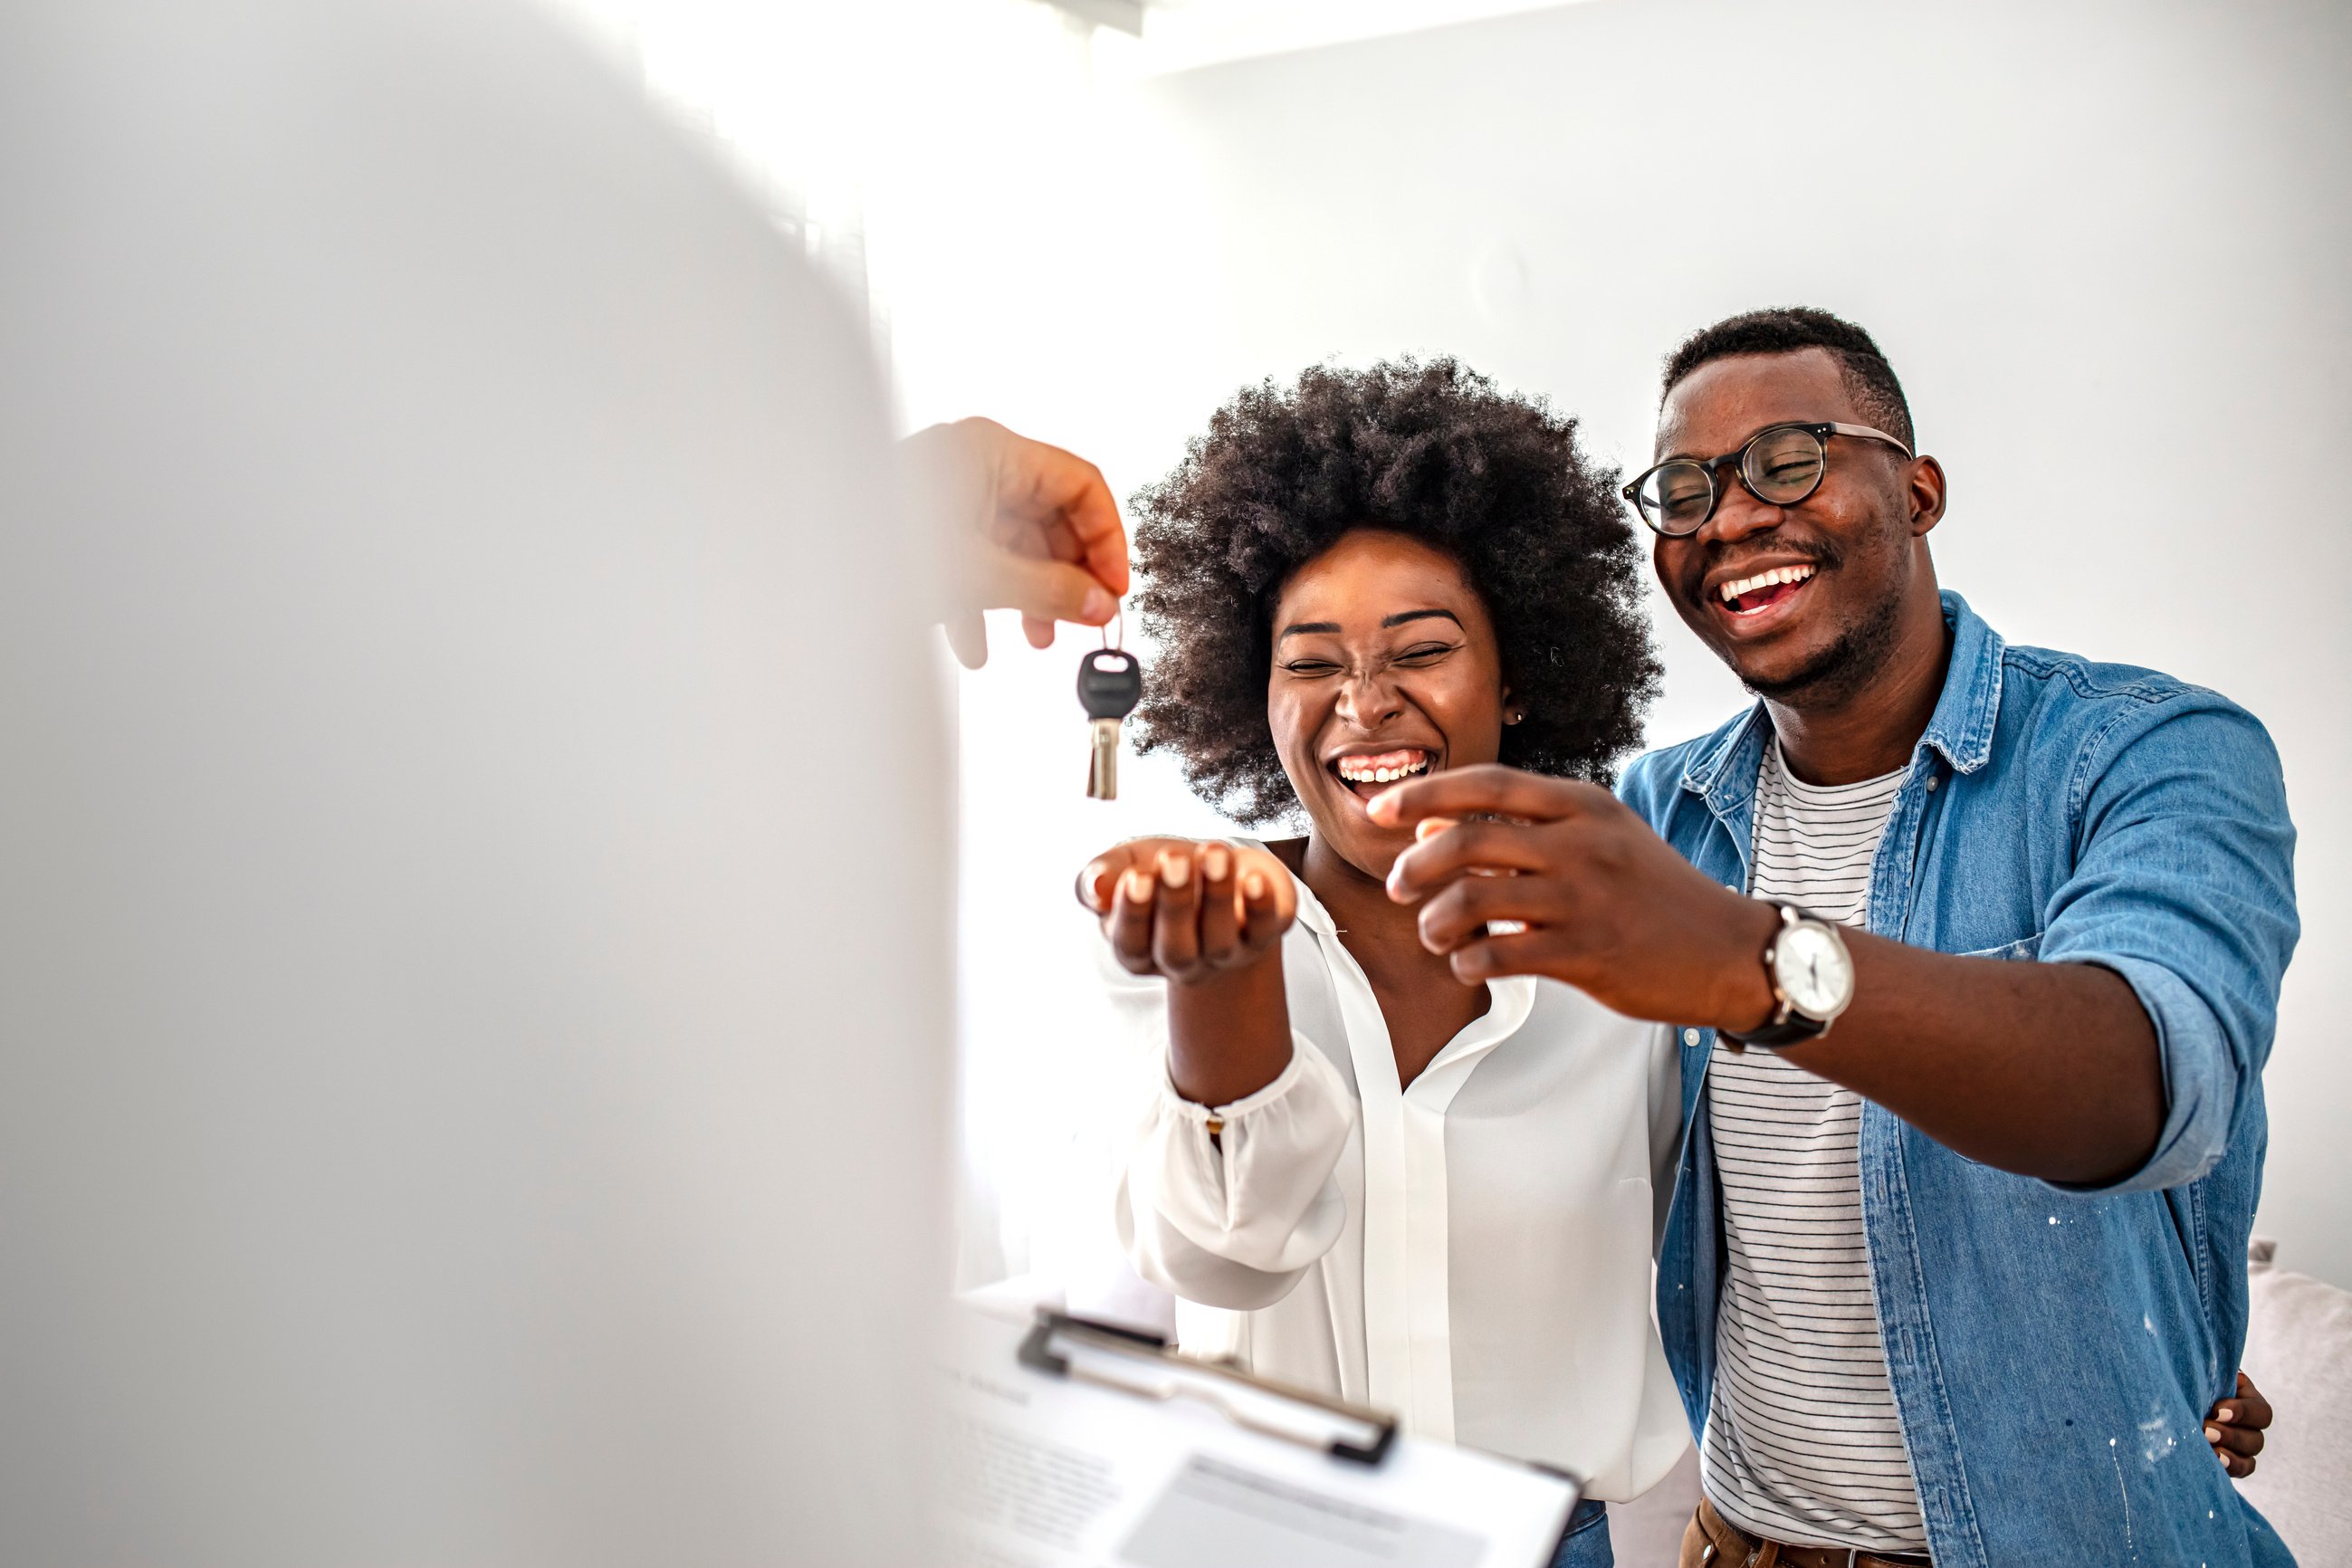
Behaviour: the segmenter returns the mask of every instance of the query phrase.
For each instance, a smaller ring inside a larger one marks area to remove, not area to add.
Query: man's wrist
[[[1759,1030],[1770,1020],[1780,1007],[1764,963],[1764,954],[1780,921],[1777,907],[1762,900],[1736,896],[1727,915],[1722,955],[1716,961],[1717,984],[1706,1023],[1719,1033],[1738,1035]]]

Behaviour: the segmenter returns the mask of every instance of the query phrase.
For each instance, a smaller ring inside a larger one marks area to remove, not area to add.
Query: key
[[[1092,738],[1087,792],[1088,798],[1109,800],[1117,797],[1117,766],[1123,720],[1139,704],[1142,692],[1142,673],[1139,660],[1122,649],[1104,648],[1089,652],[1082,661],[1077,681],[1078,698],[1091,722]]]

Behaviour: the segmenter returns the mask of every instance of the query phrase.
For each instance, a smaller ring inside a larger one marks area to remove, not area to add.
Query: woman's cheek
[[[1434,692],[1424,710],[1431,713],[1447,742],[1448,767],[1461,767],[1496,761],[1499,755],[1502,710],[1501,694],[1482,679],[1450,682],[1442,693]]]

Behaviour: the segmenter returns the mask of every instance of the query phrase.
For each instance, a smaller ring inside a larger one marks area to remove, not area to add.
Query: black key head
[[[1139,703],[1143,691],[1140,664],[1132,654],[1118,649],[1101,649],[1089,652],[1082,660],[1077,680],[1078,698],[1088,717],[1097,720],[1123,720]]]

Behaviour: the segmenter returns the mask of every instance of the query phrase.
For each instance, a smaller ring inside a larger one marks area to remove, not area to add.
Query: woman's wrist
[[[1168,994],[1170,1026],[1170,1079],[1177,1092],[1188,1100],[1206,1105],[1228,1105],[1270,1086],[1288,1064],[1292,1047],[1278,946],[1253,963],[1184,984],[1171,982]]]

